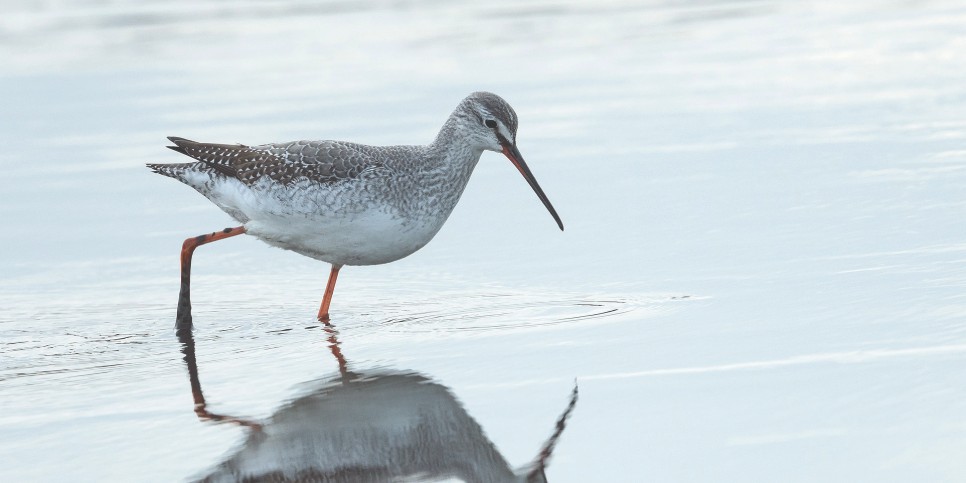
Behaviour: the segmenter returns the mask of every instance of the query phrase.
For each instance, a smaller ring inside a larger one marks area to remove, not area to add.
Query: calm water
[[[628,1],[586,2],[247,2],[236,5],[211,0],[197,3],[13,1],[0,17],[0,217],[0,481],[183,481],[248,464],[266,474],[311,461],[320,466],[377,464],[378,444],[408,444],[401,426],[418,418],[423,437],[413,451],[428,458],[424,476],[457,460],[482,469],[485,480],[534,461],[568,406],[575,381],[580,395],[546,467],[549,481],[964,481],[966,475],[966,106],[966,9],[957,2]],[[143,168],[145,162],[180,162],[165,146],[168,134],[230,144],[326,138],[385,144],[428,142],[461,97],[480,88],[497,92],[513,104],[520,117],[519,147],[568,228],[562,234],[508,160],[487,152],[451,220],[427,248],[393,265],[343,270],[333,304],[334,332],[313,321],[329,267],[242,236],[199,249],[194,264],[194,339],[186,346],[174,334],[180,242],[186,237],[229,226],[230,219],[190,189]]]

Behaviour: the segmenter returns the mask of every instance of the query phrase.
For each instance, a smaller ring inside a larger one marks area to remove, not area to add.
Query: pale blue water
[[[167,135],[232,144],[328,137],[376,144],[427,143],[457,102],[470,91],[488,89],[506,98],[520,115],[519,147],[567,226],[563,234],[507,159],[486,153],[455,213],[433,243],[400,263],[342,271],[331,311],[348,369],[364,374],[413,374],[447,390],[473,422],[512,467],[530,462],[550,435],[576,380],[581,394],[546,471],[549,481],[963,481],[966,475],[966,119],[966,11],[959,2],[637,2],[571,3],[307,2],[186,3],[21,1],[6,5],[0,19],[0,217],[0,481],[179,481],[203,476],[243,446],[247,429],[197,418],[182,349],[173,329],[178,286],[177,255],[183,238],[228,226],[229,218],[194,192],[143,167],[145,162],[179,162],[180,156],[164,148]],[[327,334],[314,321],[328,266],[239,237],[202,248],[195,254],[193,296],[198,371],[209,411],[264,422],[306,394],[307,387],[340,374]],[[334,426],[315,421],[321,435]]]

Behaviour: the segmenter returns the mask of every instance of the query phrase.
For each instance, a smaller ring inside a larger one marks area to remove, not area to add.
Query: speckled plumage
[[[193,158],[194,162],[175,164],[149,164],[150,169],[192,186],[244,226],[247,232],[270,244],[339,266],[387,263],[408,256],[429,242],[441,227],[457,203],[484,149],[515,154],[517,115],[499,95],[479,91],[462,100],[431,144],[423,146],[372,146],[340,141],[299,141],[251,146],[202,143],[175,137],[168,138],[176,145],[170,148]],[[518,167],[553,214],[559,220],[520,158]]]

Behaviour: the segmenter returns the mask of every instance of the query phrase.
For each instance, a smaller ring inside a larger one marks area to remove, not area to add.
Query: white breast
[[[371,180],[322,186],[306,181],[284,186],[265,182],[249,186],[235,179],[217,176],[213,177],[206,173],[195,173],[189,182],[224,211],[243,224],[248,233],[271,245],[294,251],[306,256],[338,265],[370,265],[388,263],[410,255],[430,241],[448,217],[449,210],[429,216],[407,217],[395,210],[388,204],[359,194],[384,188]]]
[[[294,251],[312,258],[340,265],[370,265],[388,263],[410,255],[429,242],[442,226],[442,221],[424,220],[411,220],[394,216],[381,210],[370,210],[344,217],[318,216],[299,217],[281,216],[261,216],[244,224],[248,232],[269,244]]]

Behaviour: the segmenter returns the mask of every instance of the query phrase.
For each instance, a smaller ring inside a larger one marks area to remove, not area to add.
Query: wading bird
[[[240,234],[249,234],[269,244],[332,264],[318,317],[326,321],[339,269],[344,266],[384,264],[404,258],[430,242],[455,207],[484,149],[502,153],[514,164],[549,211],[562,231],[564,224],[535,179],[516,146],[518,118],[511,106],[496,94],[476,91],[462,100],[444,124],[434,141],[427,145],[372,146],[340,141],[300,141],[252,146],[202,143],[170,136],[171,149],[195,159],[189,163],[147,165],[157,173],[177,179],[198,191],[242,225],[185,240],[181,252],[181,299],[190,317],[190,263],[195,247]]]

